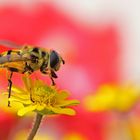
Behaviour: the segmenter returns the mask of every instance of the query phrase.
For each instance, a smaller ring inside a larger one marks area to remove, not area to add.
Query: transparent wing
[[[11,48],[21,48],[22,46],[15,43],[11,41],[5,40],[0,40],[0,45],[5,46]]]

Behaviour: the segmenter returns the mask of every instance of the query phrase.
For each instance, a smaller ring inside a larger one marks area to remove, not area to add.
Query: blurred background
[[[113,0],[58,0],[0,0],[0,40],[9,40],[21,45],[28,44],[57,50],[63,57],[66,63],[58,72],[58,78],[56,82],[59,88],[66,89],[71,92],[71,97],[80,100],[80,105],[76,107],[77,115],[73,117],[63,115],[44,118],[35,140],[140,140],[140,88],[140,66],[139,62],[140,58],[140,43],[139,39],[140,35],[140,14],[139,1]],[[25,140],[32,124],[33,115],[21,118],[14,113],[8,111],[7,107],[2,106],[0,109],[0,140]],[[1,89],[7,89],[7,84],[6,71],[2,69],[0,76],[0,85]],[[21,75],[16,73],[13,78],[14,83],[20,85]],[[43,76],[38,72],[35,73],[40,79],[47,80],[47,76]],[[0,46],[0,52],[8,50],[8,46]]]

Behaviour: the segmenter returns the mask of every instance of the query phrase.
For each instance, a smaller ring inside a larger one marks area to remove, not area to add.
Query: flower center
[[[48,106],[53,106],[56,102],[56,98],[55,94],[56,96],[55,90],[50,87],[42,86],[40,87],[34,87],[34,89],[32,93],[31,94],[31,98],[34,103],[43,104],[47,105]]]

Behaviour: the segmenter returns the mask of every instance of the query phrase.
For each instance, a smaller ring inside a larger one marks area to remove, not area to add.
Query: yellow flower
[[[12,104],[19,102],[23,107],[18,110],[18,115],[21,116],[22,116],[27,113],[33,111],[37,112],[43,115],[46,114],[48,115],[53,114],[62,114],[71,115],[75,115],[75,111],[72,109],[67,107],[69,106],[73,106],[79,104],[79,101],[77,100],[67,100],[67,99],[69,95],[67,91],[59,90],[54,86],[50,86],[45,84],[43,81],[39,80],[34,80],[34,81],[26,75],[26,76],[23,77],[23,81],[25,86],[25,88],[23,89],[19,87],[13,86],[12,89],[12,95],[10,99],[9,99]]]
[[[91,111],[107,111],[111,110],[118,111],[129,111],[140,99],[140,89],[135,86],[131,85],[125,85],[121,86],[113,85],[102,85],[97,91],[93,96],[93,94],[86,97],[86,99],[84,101],[85,108]]]
[[[75,132],[71,132],[65,135],[64,136],[63,140],[87,140],[87,138],[82,134]]]

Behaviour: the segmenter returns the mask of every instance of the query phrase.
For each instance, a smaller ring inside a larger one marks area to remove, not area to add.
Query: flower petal
[[[59,114],[71,115],[75,115],[76,114],[75,110],[74,110],[70,108],[59,108],[51,107],[51,109],[54,113]]]
[[[21,99],[25,100],[29,100],[30,99],[30,95],[28,94],[21,94],[15,93],[10,96],[13,97],[23,100]]]
[[[57,100],[63,100],[67,98],[68,96],[69,98],[69,93],[68,92],[63,90],[64,91],[61,91],[57,94],[56,95]]]
[[[11,91],[19,94],[25,94],[26,92],[21,88],[14,85],[13,85],[11,90],[13,90]]]
[[[42,105],[38,105],[36,109],[39,111],[40,111],[42,110],[46,107]]]
[[[19,116],[22,116],[31,111],[34,111],[36,109],[37,105],[31,106],[33,105],[26,107],[25,107],[19,110],[18,113]]]
[[[30,100],[27,100],[19,99],[16,97],[13,97],[9,98],[9,101],[14,102],[19,102],[25,105],[28,105],[32,103]]]
[[[90,111],[98,111],[96,112],[101,111],[107,111],[114,108],[114,107],[116,100],[116,95],[113,93],[104,93],[103,91],[103,94],[99,93],[95,95],[90,95],[85,98],[84,103],[85,108]]]
[[[63,107],[66,106],[72,106],[76,105],[80,103],[78,100],[64,100],[62,101],[58,101],[57,105],[62,107],[63,105]]]
[[[18,102],[10,102],[11,109],[15,111],[17,111],[24,107],[22,103]]]

